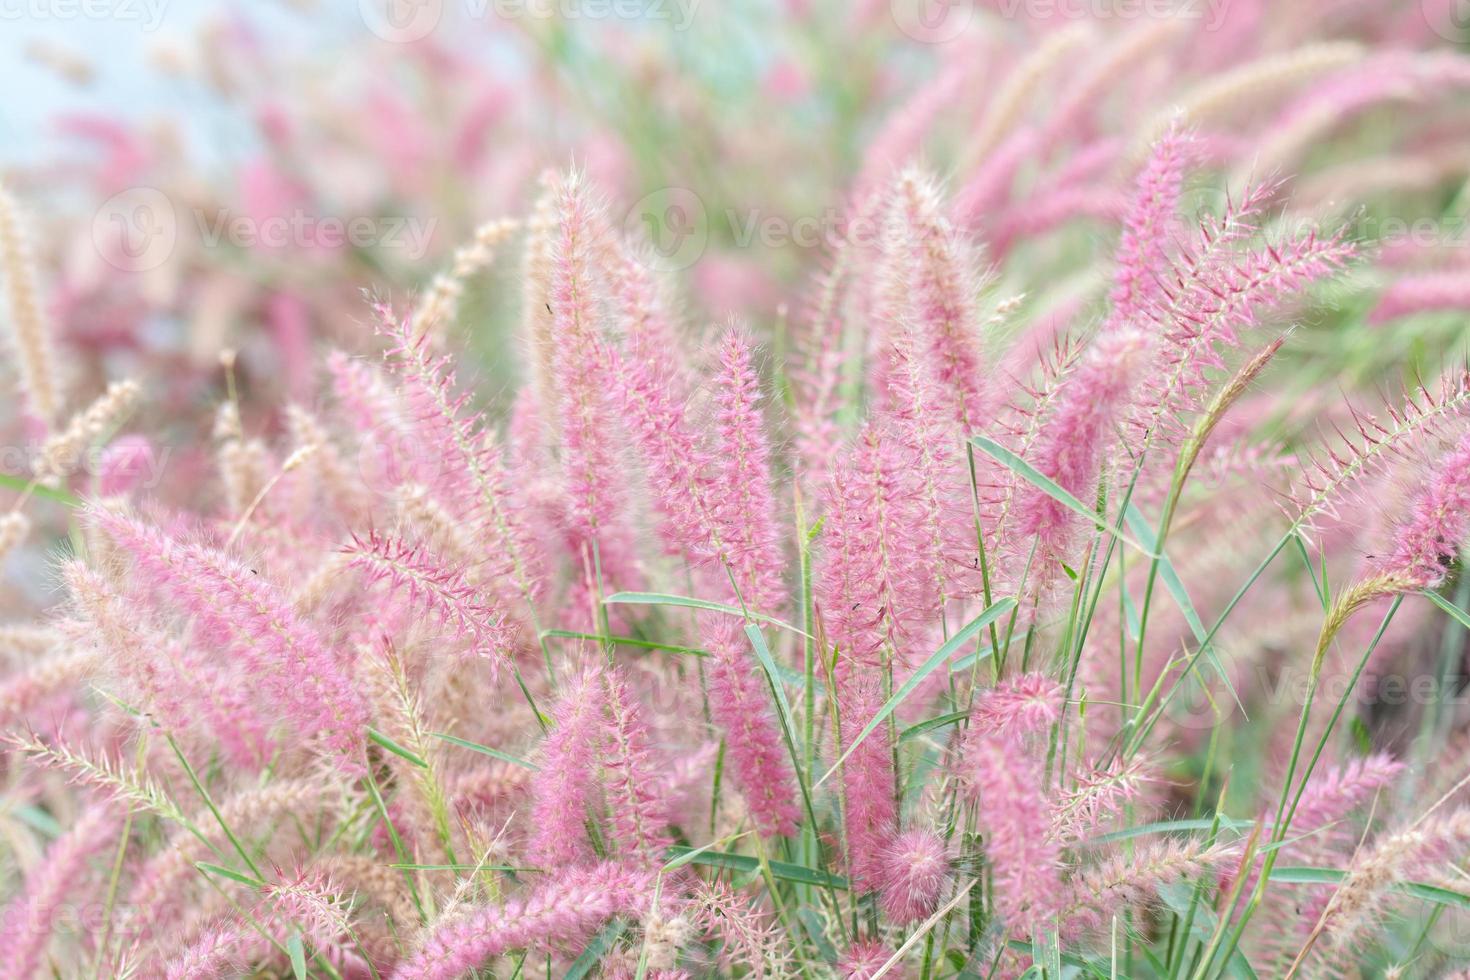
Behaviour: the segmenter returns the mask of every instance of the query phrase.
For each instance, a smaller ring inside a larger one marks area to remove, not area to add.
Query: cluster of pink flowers
[[[482,106],[449,83],[482,76],[428,41],[411,55],[449,93],[450,144],[388,94],[373,102],[393,132],[366,131],[392,173],[377,193],[436,200],[421,154],[441,153],[513,215],[481,226],[413,302],[394,293],[405,270],[385,265],[379,290],[351,308],[369,331],[312,332],[361,275],[328,261],[223,305],[260,320],[247,348],[155,389],[168,357],[138,358],[142,382],[100,383],[120,345],[78,338],[73,319],[117,289],[61,269],[56,330],[14,201],[0,194],[0,260],[18,387],[6,429],[40,447],[25,473],[1,474],[0,561],[19,589],[0,603],[0,812],[5,976],[583,977],[1392,976],[1464,969],[1450,920],[1470,904],[1465,719],[1455,710],[1466,610],[1456,571],[1470,528],[1470,376],[1459,362],[1465,261],[1445,245],[1366,240],[1336,207],[1442,209],[1467,161],[1452,95],[1470,84],[1466,61],[1405,10],[1240,1],[1209,29],[1179,12],[1122,23],[961,8],[975,23],[926,53],[929,75],[904,75],[915,41],[858,3],[851,28],[895,66],[836,95],[784,64],[758,90],[784,113],[887,106],[857,160],[793,131],[751,147],[772,181],[806,149],[818,191],[846,200],[821,256],[759,257],[753,280],[670,272],[657,230],[618,215],[643,145],[556,170],[508,91]],[[269,212],[308,195],[285,171],[290,148],[321,148],[288,107],[267,106],[263,123],[282,162],[245,167],[246,197]],[[150,170],[141,142],[96,128],[129,176]],[[1389,699],[1387,680],[1412,669],[1439,685],[1407,706]],[[494,133],[528,144],[503,174],[477,150]],[[789,3],[786,42],[825,26],[810,3]],[[724,132],[704,105],[685,106],[692,143]],[[481,284],[493,301],[469,302],[497,254],[519,257],[518,273]],[[688,173],[729,189],[734,177],[691,150]],[[215,257],[192,255],[179,267],[218,290]],[[609,76],[674,70],[652,56],[643,66],[597,62]],[[295,365],[284,383],[259,377],[277,359]],[[285,279],[288,256],[248,258]]]

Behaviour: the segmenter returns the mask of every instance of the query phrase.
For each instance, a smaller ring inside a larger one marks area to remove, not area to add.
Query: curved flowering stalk
[[[84,813],[48,850],[42,862],[27,875],[24,888],[7,906],[0,926],[2,974],[9,979],[28,980],[37,975],[57,921],[57,912],[65,901],[78,901],[80,884],[87,874],[90,860],[116,842],[117,823],[108,807],[96,806]]]
[[[228,646],[300,730],[320,736],[344,768],[359,769],[367,716],[361,699],[322,636],[292,610],[286,598],[258,574],[215,549],[180,542],[133,519],[95,507],[88,512],[88,522],[102,529],[129,558],[146,585],[192,616],[204,637]]]
[[[1112,445],[1118,422],[1129,411],[1133,392],[1147,365],[1150,346],[1143,332],[1129,328],[1117,328],[1101,332],[1072,375],[1063,382],[1051,414],[1041,430],[1031,457],[1034,466],[1075,498],[1089,500],[1104,458]],[[1058,562],[1067,554],[1078,516],[1053,497],[1032,486],[1024,489],[1015,513],[1017,530],[1023,538],[1035,538],[1041,555]]]
[[[349,557],[352,565],[365,571],[371,580],[389,582],[395,592],[402,593],[410,606],[419,608],[455,634],[457,639],[468,640],[472,651],[496,665],[508,660],[516,642],[516,632],[505,615],[481,598],[482,592],[468,584],[462,573],[421,545],[414,545],[370,531],[365,539],[355,536],[341,552]]]
[[[107,581],[80,563],[67,566],[66,577],[79,613],[90,630],[89,640],[101,650],[121,676],[141,690],[148,708],[169,731],[199,733],[217,740],[232,763],[254,771],[262,767],[274,751],[267,722],[245,694],[248,688],[189,643],[180,643],[153,630],[144,609],[119,596]]]
[[[1172,127],[1153,147],[1149,157],[1138,177],[1134,199],[1127,215],[1115,259],[1114,286],[1110,295],[1112,305],[1109,326],[1121,326],[1136,320],[1160,299],[1162,287],[1158,272],[1167,267],[1167,249],[1176,221],[1184,171],[1192,156],[1191,139]]]
[[[389,358],[403,386],[405,402],[415,418],[417,444],[431,448],[439,463],[430,487],[484,541],[485,571],[502,591],[501,602],[508,608],[514,608],[517,595],[534,621],[536,603],[545,586],[544,560],[512,502],[498,445],[489,432],[480,429],[477,417],[465,409],[467,397],[456,395],[450,358],[434,356],[423,338],[415,338],[408,323],[383,320],[397,343]]]
[[[1293,973],[1306,960],[1316,942],[1325,935],[1329,949],[1339,952],[1349,949],[1373,920],[1383,896],[1393,885],[1458,858],[1470,844],[1470,809],[1461,808],[1442,815],[1426,814],[1402,830],[1381,836],[1356,856],[1346,878],[1332,895],[1292,966]]]
[[[1352,245],[1336,237],[1321,238],[1314,229],[1280,242],[1245,248],[1236,247],[1252,233],[1255,214],[1272,191],[1263,185],[1248,192],[1240,204],[1228,206],[1222,218],[1203,221],[1193,243],[1183,248],[1161,290],[1161,297],[1143,313],[1163,334],[1157,366],[1146,375],[1137,415],[1147,445],[1159,436],[1160,426],[1175,426],[1180,415],[1199,409],[1198,397],[1207,387],[1207,371],[1223,367],[1222,350],[1239,346],[1241,333],[1259,324],[1263,312],[1278,307],[1309,284],[1337,273],[1356,252]]]
[[[1075,876],[1068,884],[1059,917],[1065,935],[1074,938],[1090,930],[1107,928],[1110,923],[1130,910],[1139,910],[1156,900],[1160,889],[1180,881],[1198,881],[1235,856],[1234,846],[1211,845],[1192,839],[1184,842],[1167,841],[1145,845],[1133,854],[1113,856]]]
[[[1335,513],[1337,502],[1351,489],[1396,460],[1410,458],[1416,448],[1431,440],[1449,424],[1470,414],[1470,372],[1460,371],[1444,377],[1436,393],[1422,386],[1398,407],[1389,407],[1387,423],[1365,413],[1353,412],[1357,437],[1345,437],[1341,446],[1329,449],[1325,458],[1313,460],[1291,493],[1292,529],[1312,528],[1318,515]]]
[[[532,784],[532,835],[528,845],[528,857],[536,863],[553,869],[576,863],[590,856],[586,826],[590,808],[597,800],[597,776],[591,761],[596,758],[603,725],[606,694],[598,669],[590,668],[579,677],[563,683],[555,712],[555,724],[542,746],[539,767]]]
[[[701,635],[709,655],[708,682],[710,718],[724,730],[730,770],[759,831],[766,837],[794,834],[800,814],[796,802],[795,777],[773,714],[769,689],[754,663],[747,643],[740,637],[728,616],[707,616],[701,618]]]
[[[1291,864],[1315,865],[1338,861],[1342,849],[1351,850],[1357,841],[1358,829],[1346,818],[1393,782],[1406,768],[1386,754],[1380,753],[1358,758],[1309,780],[1294,810],[1291,825],[1291,840],[1286,846]],[[1281,893],[1274,889],[1266,893],[1267,908],[1261,918],[1265,955],[1256,958],[1261,962],[1276,961],[1282,972],[1306,939],[1331,898],[1332,890],[1321,887],[1308,890],[1299,886]],[[1241,893],[1249,893],[1258,881],[1259,869],[1252,867]]]
[[[454,980],[471,972],[492,957],[515,949],[542,950],[571,945],[585,939],[593,930],[614,916],[645,911],[651,899],[654,877],[651,872],[632,870],[616,864],[603,864],[586,870],[558,872],[526,897],[512,899],[501,905],[479,909],[434,928],[419,950],[394,971],[392,980]]]
[[[1140,755],[1125,759],[1119,756],[1102,769],[1086,767],[1075,773],[1072,781],[1073,788],[1058,798],[1053,807],[1050,836],[1064,845],[1069,845],[1102,828],[1107,821],[1121,813],[1131,804],[1137,807],[1145,787],[1153,779],[1151,766]]]
[[[939,382],[948,393],[953,418],[965,434],[976,430],[987,417],[983,385],[984,365],[980,351],[974,298],[978,291],[974,271],[976,265],[969,245],[944,217],[938,191],[929,180],[913,169],[901,175],[891,209],[909,228],[909,274],[912,323],[920,330]]]

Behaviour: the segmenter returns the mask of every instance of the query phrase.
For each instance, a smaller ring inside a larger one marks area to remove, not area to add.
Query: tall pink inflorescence
[[[1408,517],[1398,529],[1392,551],[1379,565],[1384,573],[1405,579],[1421,588],[1434,588],[1444,582],[1451,564],[1470,531],[1470,434],[1466,434],[1455,447],[1441,457],[1413,504]]]
[[[748,645],[728,616],[708,615],[701,618],[701,635],[709,654],[708,687],[711,717],[725,733],[727,764],[760,833],[767,837],[793,834],[799,817],[794,773],[771,706],[770,688],[755,662]]]
[[[286,597],[262,575],[220,551],[200,545],[181,543],[153,527],[100,508],[88,511],[88,521],[103,531],[130,560],[143,583],[179,610],[191,616],[202,636],[229,648],[252,673],[300,733],[319,737],[345,770],[361,770],[368,711],[343,666],[319,631],[295,612]]]
[[[987,421],[984,362],[981,352],[974,296],[978,293],[974,270],[977,266],[970,245],[945,217],[938,189],[923,175],[911,169],[900,176],[890,219],[902,222],[908,229],[909,260],[906,264],[910,317],[923,338],[927,356],[932,359],[936,376],[948,399],[953,420],[965,434],[975,431]]]
[[[600,669],[589,668],[581,675],[564,682],[554,714],[554,726],[542,745],[538,770],[532,784],[531,823],[532,831],[527,853],[534,862],[552,869],[575,864],[590,858],[592,852],[587,836],[586,825],[591,807],[600,801],[595,767],[606,701]]]
[[[1040,432],[1030,459],[1037,470],[1086,505],[1091,505],[1101,466],[1114,441],[1119,422],[1125,417],[1142,372],[1147,368],[1151,349],[1145,335],[1137,329],[1126,327],[1100,332],[1072,376],[1065,379],[1052,412]],[[1028,485],[1017,504],[1016,525],[1022,537],[1036,539],[1039,554],[1053,561],[1066,557],[1078,516],[1054,497]]]
[[[96,806],[82,814],[74,825],[52,844],[41,863],[27,874],[23,890],[6,907],[0,929],[3,946],[0,950],[1,975],[12,980],[29,980],[39,974],[44,956],[59,920],[58,912],[66,907],[61,903],[78,900],[80,882],[87,876],[89,861],[110,847],[116,848],[117,823],[106,806]]]
[[[1022,739],[1010,733],[977,736],[967,741],[962,774],[977,805],[977,823],[986,839],[986,853],[993,870],[996,908],[1008,926],[1019,934],[1029,934],[1052,912],[1061,888],[1059,845],[1049,836],[1049,809],[1042,787],[1042,773]]]
[[[852,749],[842,764],[843,816],[850,874],[861,891],[870,891],[881,887],[884,877],[886,850],[897,829],[897,812],[892,751],[887,726],[881,723],[853,748],[858,735],[883,706],[883,694],[876,671],[844,670],[838,678],[839,744],[845,753]]]
[[[1126,217],[1116,256],[1115,284],[1110,296],[1113,305],[1109,325],[1122,326],[1137,320],[1142,310],[1159,300],[1162,274],[1167,265],[1167,247],[1176,222],[1183,175],[1193,153],[1191,138],[1172,127],[1153,147],[1146,163],[1138,177],[1134,200]]]
[[[564,177],[557,194],[558,231],[552,265],[551,288],[553,363],[559,396],[555,407],[565,493],[567,530],[572,551],[580,553],[586,575],[591,575],[594,558],[605,581],[621,587],[636,583],[635,555],[625,519],[624,481],[609,431],[609,420],[616,418],[604,374],[607,353],[604,337],[602,285],[595,272],[606,230],[581,176],[574,172]]]
[[[602,728],[601,765],[606,801],[611,816],[612,836],[618,854],[631,863],[656,868],[666,860],[665,852],[672,841],[669,831],[671,817],[665,800],[658,796],[660,761],[656,757],[645,709],[629,685],[626,675],[619,667],[601,673],[605,689],[605,717]]]
[[[527,897],[512,899],[501,905],[477,909],[435,927],[422,947],[392,974],[393,980],[457,980],[486,963],[491,957],[516,949],[530,949],[539,953],[569,946],[584,940],[597,928],[616,915],[647,912],[652,896],[654,873],[632,870],[616,864],[602,864],[586,869],[559,872],[549,877]]]
[[[769,614],[781,610],[784,594],[782,579],[783,558],[773,486],[771,449],[760,407],[760,385],[752,364],[751,340],[741,331],[733,328],[724,333],[718,348],[719,366],[715,381],[717,413],[714,422],[716,475],[719,490],[714,499],[714,515],[719,524],[725,551],[723,558],[747,606]]]
[[[881,905],[888,919],[899,926],[920,921],[935,912],[951,874],[946,846],[942,837],[933,830],[921,827],[901,832],[885,848],[878,883]]]

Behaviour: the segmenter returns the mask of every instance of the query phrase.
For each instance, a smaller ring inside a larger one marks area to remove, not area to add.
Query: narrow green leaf
[[[433,737],[536,772],[539,767],[528,761],[498,750],[455,736],[444,733],[429,733]]]
[[[846,878],[828,874],[799,865],[772,861],[767,863],[772,876],[779,879],[800,883],[846,890],[849,886]],[[689,862],[741,872],[754,873],[759,872],[761,865],[756,857],[717,851],[704,850],[696,852]],[[671,846],[667,852],[676,859],[688,853],[692,850],[682,846]]]
[[[565,976],[566,980],[583,980],[629,927],[625,919],[616,919],[611,922],[596,935],[573,963]]]
[[[372,728],[368,728],[367,733],[370,740],[391,752],[405,759],[416,766],[425,769],[429,768],[427,761],[417,755],[388,737]]]
[[[1428,599],[1458,622],[1464,629],[1470,629],[1470,615],[1445,597],[1434,591],[1424,590],[1423,593]]]
[[[1166,554],[1160,553],[1157,558],[1160,579],[1180,610],[1209,662],[1226,687],[1244,717],[1248,717],[1240,698],[1217,656],[1209,636],[1192,603],[1176,569]],[[1126,509],[1126,520],[1128,524],[1150,550],[1157,550],[1157,540],[1152,529],[1140,511],[1131,502]]]
[[[955,661],[950,667],[950,673],[958,673],[970,670],[974,665],[980,661],[988,659],[993,655],[993,649],[986,647]]]
[[[899,735],[899,742],[911,740],[929,731],[957,723],[967,717],[968,712],[962,711],[956,711],[921,721],[902,730]]]
[[[516,872],[538,870],[530,867],[503,865],[467,864],[426,864],[404,863],[391,863],[387,867],[396,870],[437,871],[475,872],[483,871]]]
[[[1018,456],[992,440],[982,436],[975,436],[970,439],[972,444],[1069,509],[1087,519],[1090,523],[1151,558],[1155,557],[1152,550],[1125,536],[1093,510],[1080,502],[1073,495]]]
[[[1015,607],[1017,603],[1014,598],[1005,598],[994,603],[942,645],[921,667],[917,669],[888,700],[853,740],[827,773],[818,780],[816,785],[821,785],[837,771],[846,759],[903,701],[927,676],[956,653],[979,632]]]
[[[299,931],[294,931],[287,941],[287,948],[295,977],[299,980],[308,980],[303,940]]]
[[[201,871],[229,879],[256,889],[262,887],[264,883],[258,879],[225,867],[205,862],[196,862],[195,866]]]
[[[1215,911],[1204,904],[1194,902],[1195,883],[1180,880],[1158,887],[1159,898],[1182,921],[1190,921],[1190,934],[1204,947],[1208,947],[1219,925]],[[1257,974],[1243,953],[1237,948],[1227,962],[1225,975],[1236,977],[1242,980],[1256,980]]]
[[[706,650],[680,645],[663,643],[624,636],[589,633],[558,629],[545,629],[539,634],[543,638],[558,638],[586,640],[599,643],[676,653],[703,657],[708,655]]]
[[[1304,541],[1299,533],[1292,533],[1290,537],[1295,546],[1309,577],[1324,612],[1330,611],[1330,599],[1323,582],[1319,579],[1317,571],[1308,552]]]
[[[14,814],[19,820],[45,836],[52,839],[60,836],[63,830],[58,821],[48,813],[33,804],[16,808]]]
[[[778,703],[783,723],[788,731],[794,731],[791,709],[773,657],[758,625],[753,623],[747,623],[743,629],[761,665],[768,677]]]
[[[1126,828],[1089,838],[1085,843],[1090,846],[1112,843],[1150,835],[1186,831],[1209,831],[1217,825],[1222,828],[1243,833],[1254,825],[1250,822],[1222,816],[1212,818],[1186,819],[1158,822]]]
[[[811,639],[809,634],[799,628],[774,617],[726,604],[695,598],[659,593],[633,592],[619,592],[603,599],[604,604],[659,605],[714,611],[768,623]]]
[[[71,507],[78,507],[82,505],[83,501],[67,492],[37,483],[33,484],[29,478],[0,473],[0,486],[24,493],[28,490],[32,495],[50,500]]]
[[[1470,911],[1470,895],[1426,883],[1404,882],[1394,886],[1396,891],[1423,901]],[[1295,867],[1277,867],[1272,870],[1271,880],[1286,883],[1309,884],[1332,884],[1341,882],[1347,877],[1347,873],[1339,869],[1299,866]]]

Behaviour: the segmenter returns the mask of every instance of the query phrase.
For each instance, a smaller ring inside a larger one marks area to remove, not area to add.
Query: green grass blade
[[[749,623],[744,626],[744,631],[761,665],[768,677],[782,716],[782,721],[788,731],[794,731],[791,710],[776,664],[759,626],[753,623]]]
[[[265,884],[261,880],[246,874],[218,865],[206,862],[195,862],[196,868],[203,872],[232,880],[256,889],[260,888]]]
[[[293,971],[297,980],[307,980],[308,976],[307,972],[303,941],[299,931],[294,931],[287,941],[287,948]]]
[[[1418,882],[1403,882],[1394,886],[1395,890],[1401,893],[1429,903],[1470,911],[1470,895],[1430,884]],[[1271,880],[1295,884],[1334,884],[1342,882],[1347,876],[1346,872],[1340,869],[1305,866],[1277,867],[1272,869]]]
[[[433,737],[533,771],[537,771],[539,767],[528,761],[504,752],[455,736],[444,733],[429,733]]]
[[[718,851],[692,849],[677,845],[669,848],[668,854],[676,860],[694,851],[694,855],[688,859],[690,863],[747,873],[759,873],[762,864],[757,857]],[[768,861],[767,865],[772,877],[783,880],[844,890],[848,888],[847,878],[825,873],[799,865],[782,862]]]
[[[558,629],[545,629],[538,635],[542,638],[578,639],[595,642],[601,645],[614,645],[669,652],[702,657],[709,656],[706,650],[675,644],[669,644],[618,635],[606,635]]]
[[[911,740],[933,730],[957,723],[968,716],[968,711],[956,711],[921,721],[902,730],[898,737],[900,742]]]
[[[757,620],[809,638],[810,634],[791,624],[777,618],[723,603],[671,594],[639,592],[618,592],[603,599],[603,604],[660,605],[719,612],[735,616]]]
[[[1466,629],[1470,631],[1470,614],[1436,592],[1425,589],[1422,594]]]
[[[1152,550],[1124,535],[1115,527],[1055,482],[1041,473],[1020,457],[992,440],[982,436],[973,436],[970,441],[973,445],[1069,509],[1083,517],[1091,524],[1151,558],[1157,557]]]
[[[1158,557],[1158,572],[1161,581],[1183,614],[1197,642],[1201,644],[1204,654],[1229,691],[1244,717],[1245,710],[1233,685],[1218,658],[1208,634],[1193,605],[1179,575],[1167,555],[1160,553]],[[1157,540],[1152,529],[1140,511],[1130,502],[1126,511],[1127,523],[1151,551],[1157,547]]]
[[[951,673],[960,673],[968,671],[979,662],[990,658],[993,654],[993,649],[985,648],[957,660],[950,667]]]
[[[582,953],[573,963],[565,976],[567,980],[581,980],[590,974],[592,970],[628,928],[627,920],[617,919],[607,925],[590,941]]]
[[[71,507],[80,507],[83,501],[67,492],[49,487],[38,483],[34,485],[29,478],[19,477],[13,475],[0,473],[0,487],[5,487],[23,493],[28,490],[34,496],[50,500]]]
[[[1254,825],[1250,822],[1220,816],[1213,818],[1183,819],[1157,822],[1126,828],[1089,838],[1086,843],[1090,846],[1119,842],[1139,837],[1185,831],[1208,831],[1217,826],[1242,833],[1248,831]]]
[[[368,728],[367,733],[370,740],[391,752],[405,759],[417,767],[427,769],[429,768],[428,762],[388,737],[372,728]]]
[[[915,671],[868,722],[830,769],[815,784],[819,786],[834,774],[848,757],[903,701],[931,673],[940,665],[946,662],[978,633],[1017,606],[1015,598],[1006,598],[997,601],[955,634],[936,651],[919,669]]]

